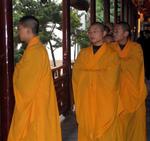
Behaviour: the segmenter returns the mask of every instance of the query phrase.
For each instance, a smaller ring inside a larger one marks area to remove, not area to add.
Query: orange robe
[[[8,141],[61,141],[61,134],[59,118],[55,91],[54,88],[53,80],[51,72],[50,65],[47,52],[45,48],[39,40],[38,37],[34,37],[29,43],[19,63],[16,65],[14,74],[13,79],[14,92],[15,98],[15,107],[13,116],[10,130],[9,132]]]
[[[78,56],[73,68],[73,74],[72,78],[73,88],[75,103],[76,113],[78,125],[78,141],[121,141],[121,137],[119,137],[119,127],[117,115],[118,106],[119,88],[119,57],[116,51],[109,46],[106,42],[94,55],[93,52],[92,47],[82,49]]]
[[[112,44],[118,53],[120,57],[121,67],[121,89],[120,94],[121,102],[124,108],[124,112],[121,113],[120,116],[122,131],[123,131],[124,141],[146,141],[146,117],[145,112],[146,114],[145,107],[145,101],[147,93],[146,88],[144,77],[144,66],[143,55],[142,50],[140,45],[136,43],[129,40],[123,50],[122,51],[117,43]]]

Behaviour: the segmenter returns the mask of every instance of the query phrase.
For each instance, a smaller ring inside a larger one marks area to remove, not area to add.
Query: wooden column
[[[105,23],[109,23],[110,21],[110,0],[103,0],[104,4],[103,2],[104,6],[104,21]]]
[[[71,108],[70,104],[71,104],[70,98],[71,86],[70,88],[71,84],[71,51],[70,36],[70,1],[68,0],[63,0],[63,64],[65,67],[66,73],[66,75],[67,73],[66,78],[67,76],[66,81],[67,88],[66,93],[66,97],[68,101],[68,108]]]
[[[90,0],[90,22],[91,24],[95,22],[96,20],[96,0]]]
[[[131,15],[132,9],[131,11],[132,7],[132,4],[130,0],[128,2],[128,22],[131,27]]]
[[[118,0],[114,0],[114,23],[117,23],[118,21]]]
[[[13,60],[14,62],[13,55],[13,41],[12,14],[12,0],[0,0],[0,104],[1,128],[1,133],[0,140],[2,141],[6,141],[11,121],[12,114],[13,110],[14,101],[13,92],[12,82],[13,64]]]
[[[129,17],[130,19],[130,25],[132,29],[133,26],[133,7],[132,3],[130,3],[131,5]]]
[[[124,1],[123,9],[124,7],[123,11],[124,9],[123,17],[123,21],[127,22],[128,10],[128,0]]]
[[[133,20],[133,26],[135,29],[134,40],[136,40],[138,32],[138,17],[137,19],[138,15],[138,12],[136,8],[134,6],[133,9],[133,18],[132,16]]]
[[[127,15],[126,19],[129,24],[129,16],[130,12],[129,14],[130,6],[130,0],[126,0],[128,1],[125,3],[127,3],[127,7],[126,14]]]
[[[121,11],[120,16],[120,20],[123,21],[124,21],[124,0],[120,0]]]

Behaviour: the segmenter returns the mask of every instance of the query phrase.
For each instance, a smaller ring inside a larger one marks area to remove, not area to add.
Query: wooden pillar
[[[127,22],[128,21],[127,18],[128,14],[127,16],[128,12],[127,13],[128,9],[128,0],[126,0],[126,3],[124,0],[123,11],[124,9],[123,16],[123,21]]]
[[[95,22],[96,20],[96,0],[90,0],[90,22],[91,24]]]
[[[117,23],[118,21],[118,0],[114,0],[114,23]]]
[[[121,9],[120,18],[121,21],[124,21],[124,0],[120,0]]]
[[[13,41],[12,14],[12,0],[0,0],[0,104],[1,128],[1,133],[0,140],[2,141],[6,141],[11,121],[12,114],[13,110],[14,101],[12,83],[13,64],[14,59],[13,58]]]
[[[130,22],[131,29],[133,26],[133,6],[131,2],[130,16],[129,14]]]
[[[68,0],[63,0],[63,65],[65,66],[66,74],[67,74],[66,77],[66,84],[67,82],[66,86],[67,84],[66,96],[68,100],[67,107],[70,108],[71,108],[70,104],[71,104],[70,98],[71,86],[70,88],[71,84],[71,51],[70,36],[70,1]]]
[[[105,23],[109,23],[110,21],[110,0],[103,0],[104,6],[104,21]]]
[[[126,19],[129,24],[129,16],[130,12],[129,14],[130,6],[130,0],[127,0],[126,4],[127,2],[126,6],[127,5],[126,9],[127,7],[126,12]]]
[[[136,40],[138,33],[138,17],[137,19],[138,15],[138,12],[136,8],[134,6],[133,9],[133,26],[135,30],[134,39],[135,40]]]
[[[130,0],[128,2],[128,22],[131,27],[131,15],[132,9],[131,11],[132,7],[132,4]]]

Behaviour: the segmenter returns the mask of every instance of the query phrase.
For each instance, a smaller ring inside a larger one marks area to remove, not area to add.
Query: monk
[[[16,65],[13,78],[13,82],[15,99],[15,107],[11,125],[8,137],[8,141],[61,141],[61,134],[59,118],[58,110],[52,75],[50,67],[50,64],[47,52],[45,48],[40,41],[38,37],[39,21],[35,17],[31,16],[25,16],[20,19],[19,24],[19,34],[21,41],[26,43],[27,47],[19,63]]]
[[[76,115],[78,126],[78,141],[122,141],[119,131],[119,127],[117,114],[118,110],[119,88],[119,61],[119,57],[116,51],[108,44],[103,42],[104,30],[104,25],[100,23],[96,22],[91,25],[88,31],[88,34],[91,44],[89,47],[81,49],[81,50],[75,62],[73,69],[73,74],[72,78],[74,97],[75,101]]]
[[[108,43],[113,42],[113,37],[111,33],[111,31],[108,26],[105,25],[104,28],[104,34],[103,41]]]
[[[120,114],[121,126],[123,133],[124,141],[146,141],[146,118],[145,101],[147,93],[146,88],[144,74],[144,66],[143,55],[141,46],[137,43],[130,40],[130,26],[125,22],[120,22],[115,26],[114,37],[116,43],[114,43],[114,47],[118,53],[120,57],[121,67],[121,85],[120,96],[121,102],[123,106],[124,111]]]

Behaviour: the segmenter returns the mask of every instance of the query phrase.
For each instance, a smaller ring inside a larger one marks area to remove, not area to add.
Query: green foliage
[[[104,22],[104,10],[103,1],[105,0],[96,0],[96,20],[100,22]],[[114,22],[114,0],[110,0],[110,22]]]
[[[83,14],[84,13],[78,14],[77,10],[72,9],[70,14],[71,16],[71,44],[72,46],[76,44],[80,45],[81,48],[87,47],[89,43],[89,41],[87,35],[87,31],[82,29],[81,30],[82,23],[81,25],[80,19]]]
[[[44,44],[47,44],[50,40],[54,40],[57,41],[56,45],[54,45],[55,47],[56,48],[61,46],[61,39],[56,36],[52,29],[53,29],[53,27],[57,29],[61,29],[60,22],[61,24],[61,16],[62,6],[50,1],[44,4],[41,3],[40,0],[13,0],[13,15],[14,33],[14,44],[15,50],[14,54],[15,58],[15,62],[17,62],[20,58],[23,52],[24,48],[22,46],[18,51],[17,47],[20,42],[18,38],[18,33],[17,26],[20,18],[25,15],[33,15],[39,19],[40,23],[39,35],[41,40]],[[57,25],[57,26],[54,25],[58,24]],[[52,24],[49,24],[50,23]]]
[[[14,50],[15,62],[18,62],[23,53],[25,47],[24,43],[20,49],[17,49],[18,45],[20,42],[18,36],[18,31],[17,26],[20,18],[25,15],[32,15],[38,18],[40,22],[39,36],[40,36],[41,41],[45,44],[52,42],[50,41],[55,41],[53,46],[53,50],[51,50],[52,54],[54,50],[59,47],[62,47],[62,40],[55,34],[54,29],[61,30],[62,30],[62,5],[60,4],[58,4],[50,0],[48,1],[44,4],[41,3],[41,0],[13,0],[13,14],[14,34]],[[82,14],[79,15],[77,11],[72,9],[70,14],[71,18],[71,33],[72,45],[76,44],[76,43],[83,47],[86,46],[87,40],[86,32],[80,29],[81,24],[80,20],[80,16],[81,18]]]
[[[78,31],[80,32],[77,37],[77,39],[76,39],[78,43],[80,43],[81,48],[83,48],[88,47],[89,43],[89,39],[87,35],[87,31],[83,30]]]
[[[114,0],[110,0],[110,22],[113,23],[114,23]]]
[[[96,20],[100,22],[103,22],[104,20],[104,11],[103,0],[96,0]]]

